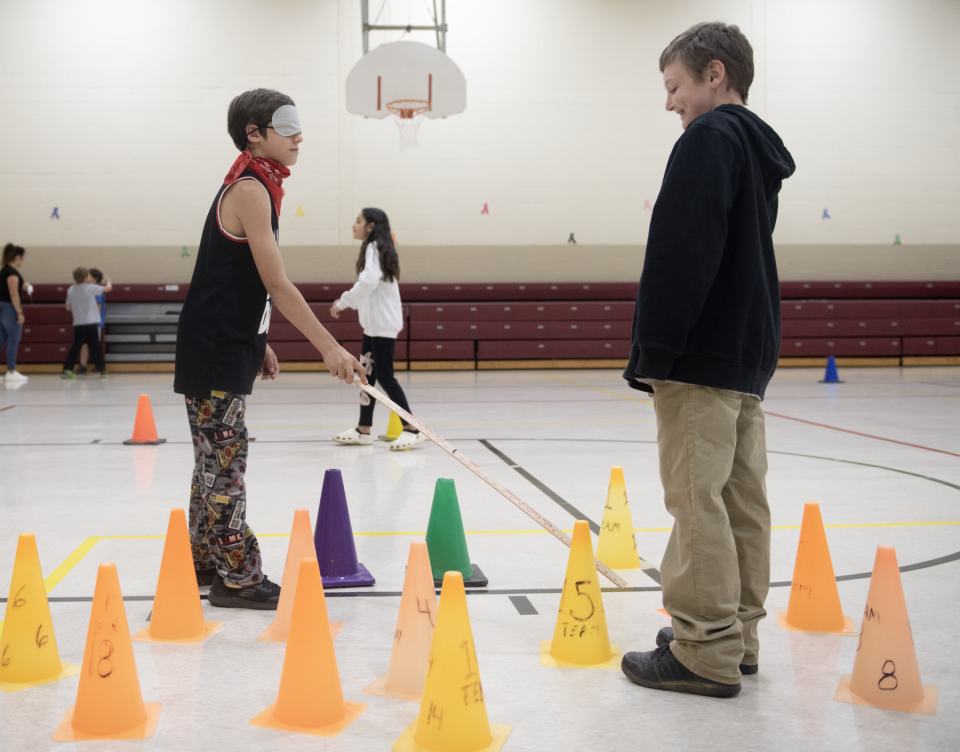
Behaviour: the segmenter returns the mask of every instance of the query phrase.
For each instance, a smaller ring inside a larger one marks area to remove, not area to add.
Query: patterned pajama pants
[[[226,584],[242,587],[254,585],[263,579],[261,554],[257,538],[247,525],[245,516],[246,504],[244,477],[246,466],[248,435],[245,425],[245,396],[213,391],[209,399],[185,397],[194,449],[195,465],[191,485],[189,523],[194,562],[198,569],[216,569]]]

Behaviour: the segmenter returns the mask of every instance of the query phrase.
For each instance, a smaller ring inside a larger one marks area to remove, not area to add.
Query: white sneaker
[[[332,437],[335,442],[345,445],[372,445],[373,441],[373,435],[361,433],[354,428],[351,428]]]
[[[414,433],[407,431],[403,431],[399,437],[388,445],[389,451],[406,451],[417,445],[426,441],[426,437],[422,432]]]
[[[24,382],[28,381],[28,377],[22,374],[15,370],[15,371],[6,373],[5,380],[7,382]]]

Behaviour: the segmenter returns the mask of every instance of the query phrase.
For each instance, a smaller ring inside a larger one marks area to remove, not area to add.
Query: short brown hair
[[[724,64],[730,88],[738,92],[746,105],[748,98],[748,93],[754,77],[753,49],[746,37],[736,25],[728,25],[721,22],[698,23],[676,37],[662,52],[659,62],[661,74],[670,63],[679,60],[697,80],[703,80],[705,71],[711,60],[717,60]]]
[[[83,283],[89,273],[88,269],[83,267],[78,267],[72,271],[74,281],[78,284]]]
[[[3,265],[5,266],[12,263],[16,258],[25,254],[25,249],[9,242],[3,249],[2,260]]]
[[[249,146],[247,130],[250,123],[256,124],[262,137],[267,138],[266,127],[270,122],[275,111],[282,106],[295,104],[291,97],[276,91],[262,88],[242,93],[232,100],[228,109],[228,131],[237,149],[244,152]]]

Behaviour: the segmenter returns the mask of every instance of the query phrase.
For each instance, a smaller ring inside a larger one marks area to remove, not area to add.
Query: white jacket
[[[337,306],[341,310],[352,308],[358,309],[360,322],[365,335],[372,337],[383,337],[395,339],[403,327],[402,307],[397,280],[384,281],[376,242],[369,242],[365,254],[365,267],[354,286],[340,297]]]

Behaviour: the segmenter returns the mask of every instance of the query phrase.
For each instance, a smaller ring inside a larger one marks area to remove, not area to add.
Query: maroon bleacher
[[[637,282],[618,283],[588,283],[401,284],[405,326],[397,340],[396,359],[402,361],[569,360],[628,358]],[[960,282],[781,282],[783,329],[781,357],[898,357],[960,355]],[[26,323],[19,358],[25,362],[60,362],[72,340],[71,315],[62,307],[68,285],[35,285],[33,298],[25,300]],[[329,315],[330,303],[349,288],[349,284],[297,283],[316,316],[347,349],[358,355],[362,333],[356,310],[343,311],[337,321]],[[318,361],[319,353],[275,307],[268,338],[281,361]],[[185,298],[188,284],[116,284],[107,299],[116,302],[179,302]]]

